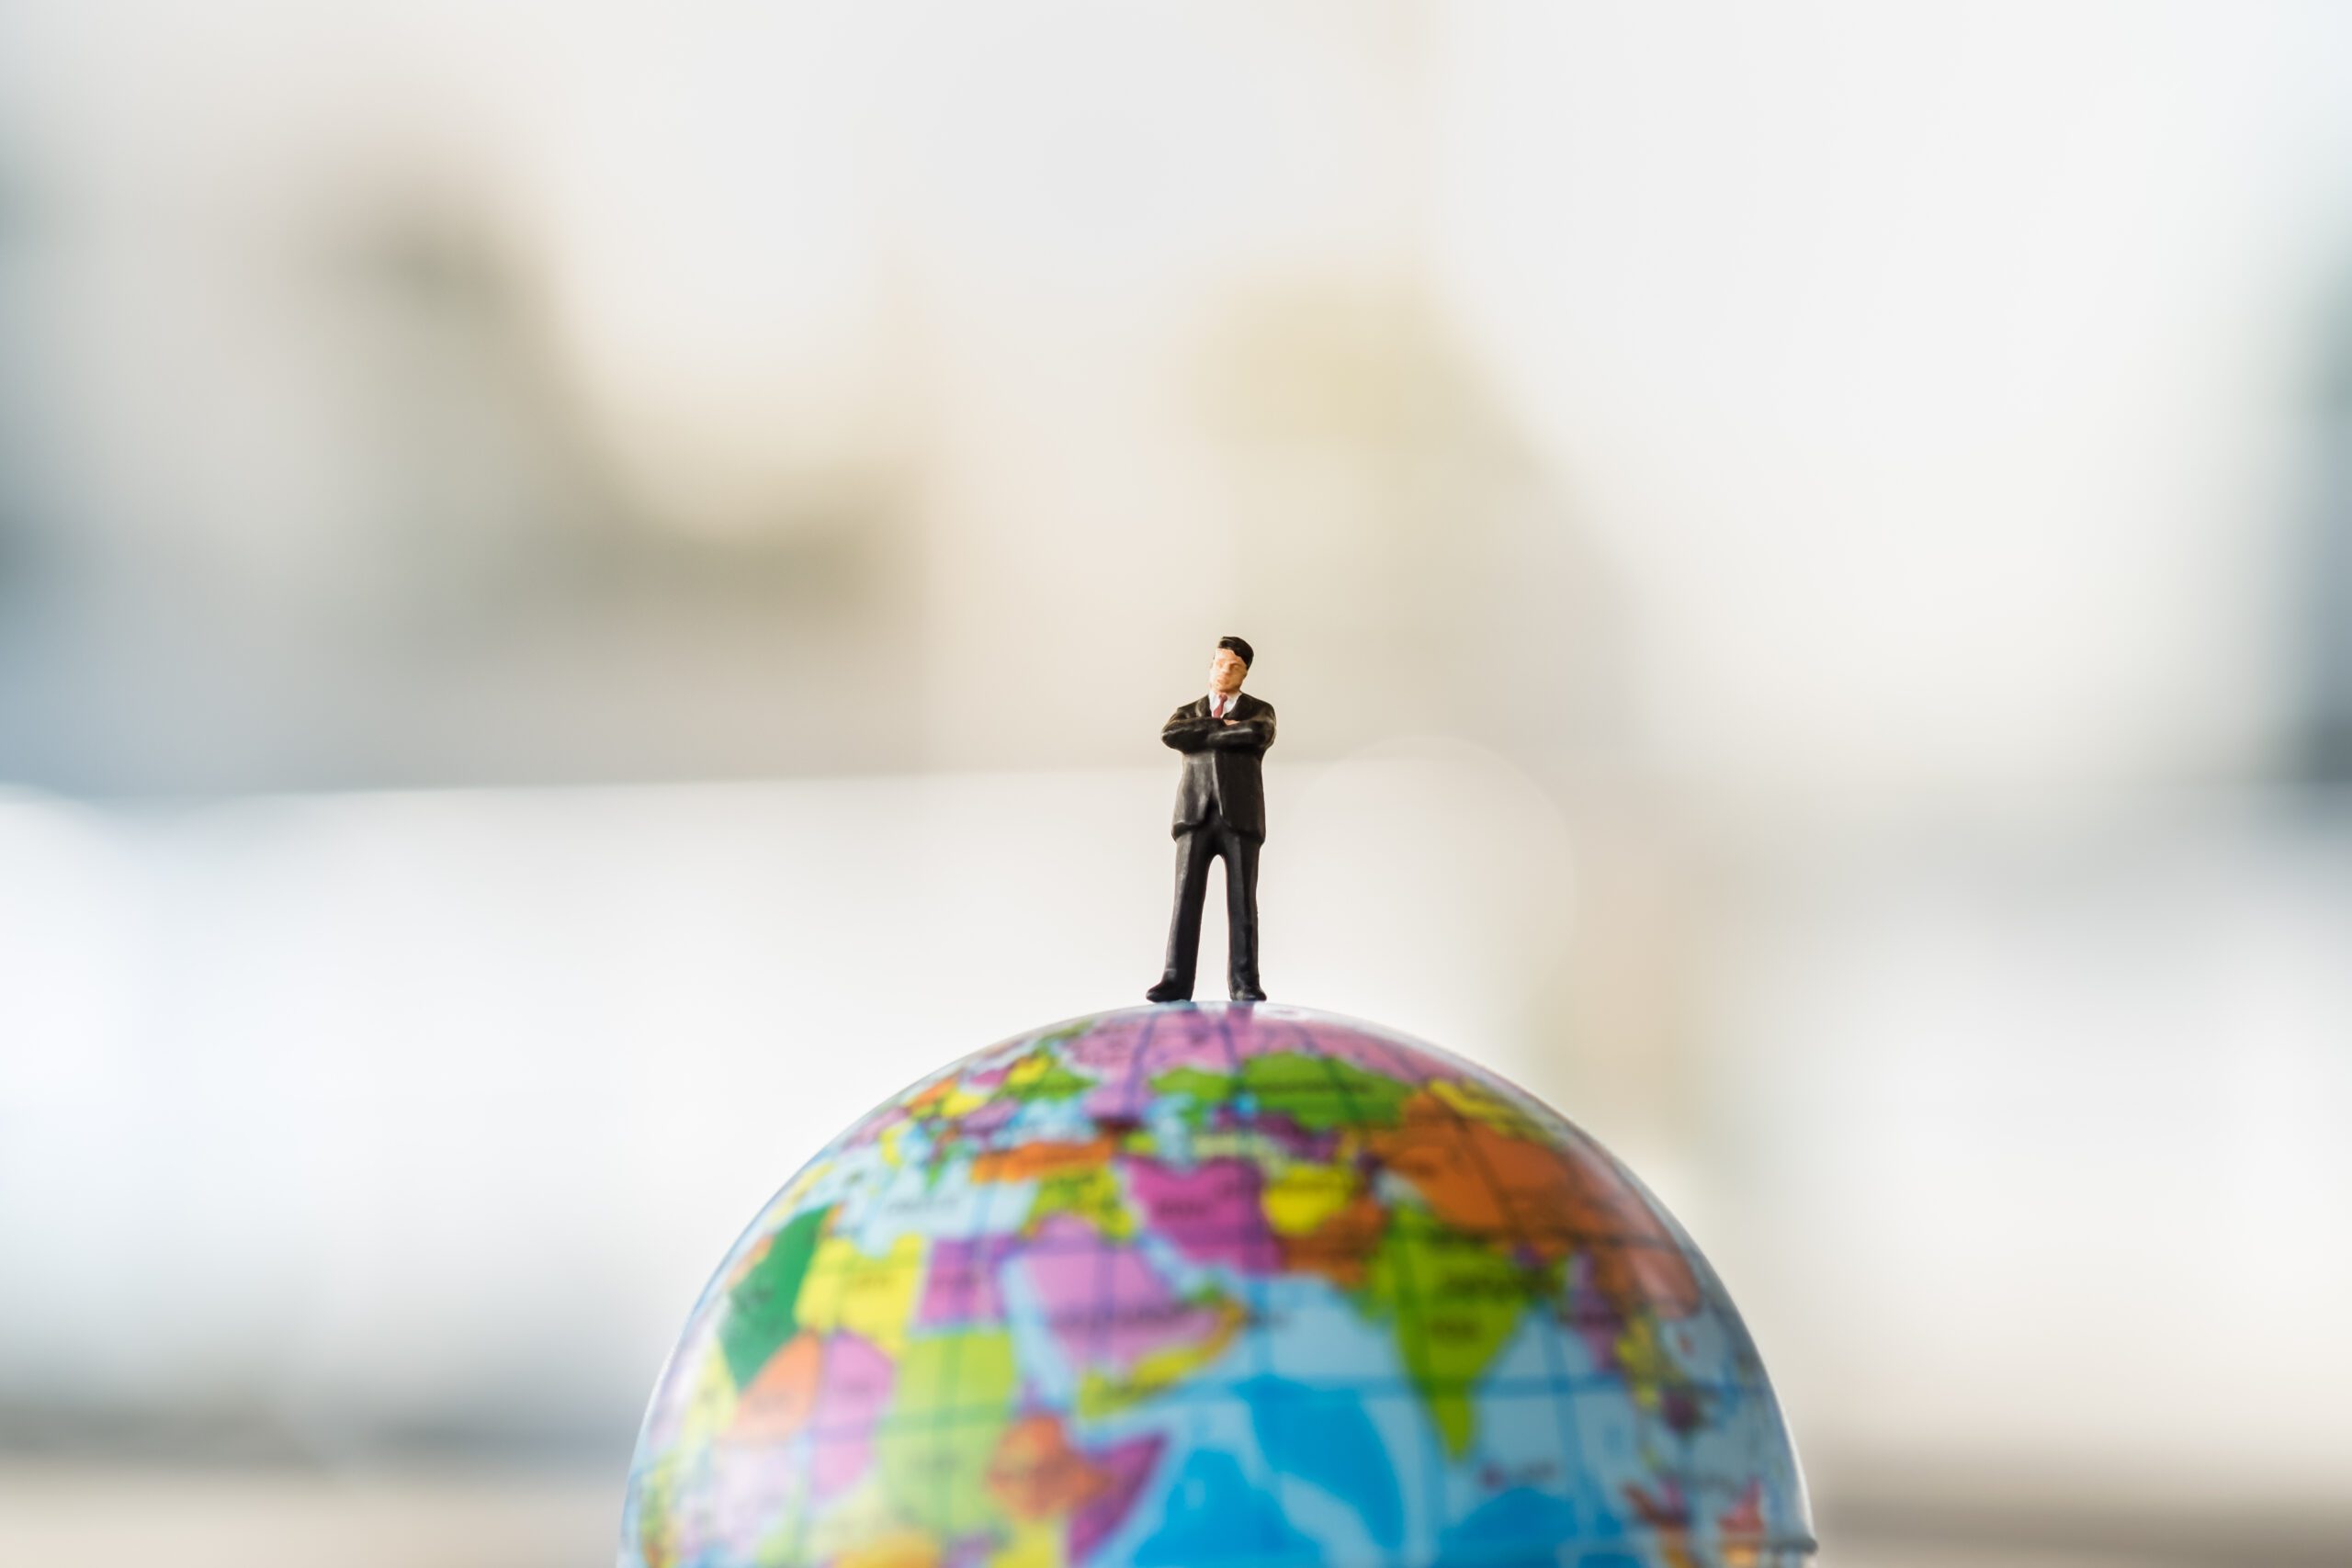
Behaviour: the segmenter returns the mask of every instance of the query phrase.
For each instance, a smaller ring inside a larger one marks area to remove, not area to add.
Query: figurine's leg
[[[1255,889],[1260,842],[1229,832],[1223,835],[1228,910],[1229,996],[1238,1000],[1264,1000],[1259,975]]]
[[[1175,891],[1163,976],[1147,993],[1147,999],[1157,1001],[1190,999],[1194,986],[1200,924],[1214,840],[1213,834],[1196,829],[1177,840]]]

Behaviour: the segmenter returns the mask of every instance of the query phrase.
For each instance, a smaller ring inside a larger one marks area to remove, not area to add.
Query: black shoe
[[[1229,986],[1229,998],[1233,1002],[1256,1003],[1267,1000],[1266,993],[1254,983]]]
[[[1148,1001],[1155,1003],[1184,1002],[1192,1000],[1191,988],[1170,977],[1164,977],[1145,992]]]

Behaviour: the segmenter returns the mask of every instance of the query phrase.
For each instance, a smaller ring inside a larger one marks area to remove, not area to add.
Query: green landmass
[[[1476,1433],[1475,1386],[1512,1336],[1526,1308],[1545,1294],[1544,1275],[1453,1231],[1417,1207],[1396,1209],[1370,1268],[1359,1302],[1374,1316],[1393,1325],[1400,1357],[1452,1458],[1466,1453]]]
[[[1236,1082],[1228,1076],[1209,1073],[1188,1066],[1154,1077],[1148,1085],[1157,1098],[1182,1100],[1181,1118],[1187,1126],[1197,1131],[1207,1124],[1215,1109],[1230,1099],[1237,1090]]]
[[[1093,1080],[1072,1071],[1057,1057],[1048,1056],[1046,1067],[1036,1077],[1016,1083],[1009,1077],[998,1089],[995,1097],[1024,1101],[1049,1101],[1069,1099],[1087,1092],[1097,1086]]]
[[[1248,1059],[1241,1067],[1238,1086],[1252,1096],[1261,1111],[1283,1113],[1310,1133],[1346,1128],[1394,1126],[1402,1123],[1402,1104],[1411,1092],[1410,1086],[1333,1058],[1293,1053],[1278,1053]]]
[[[718,1336],[731,1376],[739,1388],[748,1384],[775,1352],[797,1330],[797,1303],[824,1226],[833,1212],[831,1205],[800,1214],[775,1234],[764,1255],[729,1292],[729,1310]]]
[[[1024,1229],[1032,1231],[1056,1214],[1068,1213],[1083,1220],[1107,1239],[1126,1240],[1134,1235],[1136,1224],[1121,1191],[1117,1177],[1106,1164],[1056,1171],[1041,1179]]]
[[[989,1464],[1012,1413],[1018,1374],[1011,1335],[1003,1329],[970,1329],[924,1337],[910,1342],[899,1363],[896,1391],[889,1416],[878,1427],[875,1448],[894,1514],[944,1540],[968,1534],[998,1517],[998,1508],[986,1485]]]

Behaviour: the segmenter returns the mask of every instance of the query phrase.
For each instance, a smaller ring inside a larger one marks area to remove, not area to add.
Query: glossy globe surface
[[[1287,1006],[1134,1009],[1068,1022],[980,1051],[890,1100],[824,1148],[763,1211],[707,1288],[655,1392],[631,1471],[620,1557],[625,1568],[1080,1568],[1442,1564],[1448,1568],[1779,1568],[1812,1551],[1803,1488],[1775,1396],[1732,1303],[1688,1237],[1621,1164],[1555,1111],[1485,1070],[1372,1027]]]

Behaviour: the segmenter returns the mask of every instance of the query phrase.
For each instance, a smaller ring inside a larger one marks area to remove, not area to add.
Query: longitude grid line
[[[1269,1395],[1274,1381],[1272,1365],[1272,1325],[1267,1314],[1264,1281],[1245,1269],[1242,1274],[1256,1327],[1251,1349],[1261,1398]],[[1231,1010],[1230,1005],[1216,1017],[1216,1032],[1237,1094],[1242,1085],[1242,1057],[1230,1028]],[[1263,1208],[1262,1185],[1267,1168],[1267,1152],[1272,1146],[1253,1116],[1248,1125],[1248,1136],[1255,1145],[1254,1153],[1261,1184],[1261,1212]],[[1261,1514],[1261,1544],[1271,1551],[1279,1551],[1283,1542],[1272,1531],[1271,1517]],[[1264,1461],[1262,1438],[1258,1436],[1254,1408],[1251,1421],[1253,1439],[1259,1444],[1261,1462]],[[1246,1253],[1249,1238],[1236,1238]],[[1281,1478],[1272,1477],[1278,1489]]]
[[[1544,1305],[1537,1306],[1538,1336],[1554,1388],[1546,1397],[1553,1409],[1562,1448],[1562,1461],[1572,1466],[1571,1475],[1564,1478],[1564,1486],[1581,1495],[1587,1489],[1579,1483],[1590,1478],[1584,1462],[1582,1443],[1574,1418],[1574,1394],[1555,1325],[1544,1321]],[[1521,1245],[1532,1246],[1532,1230],[1516,1198],[1501,1181],[1469,1134],[1468,1118],[1453,1111],[1453,1126],[1464,1159],[1478,1170],[1500,1211],[1518,1232]],[[1589,1505],[1589,1500],[1579,1495],[1578,1501]]]
[[[803,1561],[815,1513],[814,1475],[819,1450],[827,1437],[813,1426],[803,1426],[784,1447],[797,1442],[800,1448],[798,1499],[785,1562]],[[838,1213],[854,1198],[876,1184],[862,1170],[842,1174],[838,1192],[823,1205]],[[795,1306],[815,1280],[834,1279],[850,1273],[851,1265],[843,1264],[819,1269],[813,1257],[796,1294]],[[829,1353],[821,1337],[819,1341],[818,1382],[809,1415],[815,1415],[817,1400],[821,1398]],[[768,1234],[771,1246],[775,1235],[808,1211],[805,1200]],[[829,1158],[838,1159],[845,1141],[837,1137],[808,1163]],[[894,1100],[868,1115],[877,1114]],[[920,1092],[920,1087],[903,1093]],[[822,1237],[814,1246],[821,1248]]]
[[[1096,1255],[1095,1292],[1087,1324],[1087,1358],[1091,1365],[1105,1362],[1104,1341],[1112,1328],[1115,1306],[1113,1278],[1114,1248],[1108,1238],[1097,1235],[1093,1244]],[[1122,1088],[1119,1115],[1134,1113],[1139,1103],[1138,1090],[1146,1086],[1145,1067],[1149,1061],[1159,1017],[1157,1008],[1146,1014],[1141,1032],[1128,1060],[1125,1082]],[[1115,1184],[1117,1176],[1118,1152],[1114,1150],[1110,1158]],[[1124,1207],[1126,1196],[1122,1190],[1119,1200]],[[1073,1246],[1071,1252],[1083,1250]]]
[[[803,1561],[813,1527],[814,1501],[814,1475],[820,1438],[811,1429],[797,1434],[801,1445],[798,1483],[798,1500],[786,1559],[789,1563]],[[822,1394],[824,1357],[820,1340],[818,1371],[818,1393]],[[804,1272],[799,1292],[805,1292],[813,1269],[813,1255],[810,1270]],[[797,1212],[786,1224],[799,1216]],[[798,1303],[797,1292],[795,1301],[796,1311]],[[816,1409],[812,1399],[811,1415]]]
[[[916,1435],[932,1439],[932,1452],[925,1458],[937,1466],[944,1448],[944,1435],[988,1416],[1002,1417],[1003,1410],[991,1407],[984,1411],[960,1412],[955,1407],[954,1392],[958,1379],[964,1337],[974,1330],[969,1324],[949,1337],[942,1366],[942,1398],[938,1406],[926,1414],[926,1418],[911,1425]],[[980,1248],[979,1263],[986,1267],[992,1248],[988,1245],[994,1233],[988,1223],[1003,1184],[985,1183],[975,1208],[975,1229]],[[927,1258],[923,1280],[918,1285],[918,1310],[922,1287],[928,1282],[932,1260]],[[978,1157],[978,1150],[967,1148],[962,1156],[967,1164]],[[945,1465],[939,1465],[940,1485],[945,1490]],[[950,1499],[942,1496],[943,1517],[944,1506]],[[934,1149],[933,1168],[939,1156]],[[967,1168],[965,1182],[969,1186]],[[1003,1300],[1000,1288],[997,1300]]]
[[[1645,1237],[1639,1250],[1671,1253],[1690,1270],[1699,1294],[1699,1311],[1707,1313],[1713,1301],[1728,1299],[1719,1287],[1710,1292],[1713,1271],[1693,1243],[1623,1161],[1564,1118],[1556,1118],[1612,1179],[1626,1197],[1654,1212],[1653,1220],[1668,1237],[1664,1245]],[[1747,1379],[1702,1380],[1688,1379],[1688,1387],[1724,1400],[1727,1409],[1736,1411],[1744,1400],[1757,1396]],[[1704,1475],[1696,1463],[1697,1438],[1673,1433],[1669,1427],[1666,1441],[1678,1451],[1678,1475],[1694,1483]],[[1464,1128],[1464,1150],[1490,1183],[1498,1202],[1517,1215],[1521,1213],[1467,1135]],[[1630,1239],[1611,1242],[1622,1252],[1637,1250]],[[1556,1362],[1556,1342],[1546,1336],[1547,1354]],[[1586,1380],[1588,1394],[1600,1380]],[[1654,1433],[1643,1432],[1645,1442],[1657,1440]],[[1567,1403],[1573,1404],[1577,1393],[1566,1391]],[[1769,1389],[1759,1376],[1757,1385]],[[1736,1331],[1745,1338],[1743,1325]]]
[[[797,1562],[804,1560],[814,1522],[814,1477],[820,1438],[813,1430],[800,1433],[800,1455],[797,1504],[786,1558],[786,1562]],[[822,1363],[820,1359],[819,1372],[821,1381]]]
[[[1714,1302],[1729,1303],[1711,1268],[1680,1224],[1649,1191],[1629,1167],[1594,1139],[1583,1137],[1591,1153],[1614,1179],[1621,1191],[1631,1201],[1654,1212],[1653,1221],[1667,1237],[1668,1247],[1690,1272],[1701,1313],[1710,1312]],[[1687,1472],[1690,1467],[1696,1439],[1676,1437],[1668,1427],[1669,1440],[1683,1450],[1679,1459]],[[1734,1331],[1739,1340],[1747,1341],[1745,1326],[1737,1323],[1736,1306],[1729,1313],[1732,1322],[1722,1325]],[[1726,1315],[1723,1311],[1713,1311],[1719,1322]],[[1739,1387],[1736,1382],[1730,1385],[1736,1394]],[[1645,1443],[1651,1439],[1644,1433]]]
[[[783,1560],[794,1564],[806,1560],[810,1533],[816,1527],[816,1456],[828,1440],[828,1434],[813,1424],[826,1393],[827,1342],[816,1341],[816,1391],[809,1398],[809,1421],[785,1446],[799,1445],[799,1508],[795,1514],[789,1550]],[[830,1205],[837,1211],[852,1197],[871,1184],[862,1176],[842,1179],[842,1190]],[[812,1257],[808,1270],[799,1282],[799,1295],[806,1295],[811,1282],[845,1272],[838,1267],[819,1269]],[[795,1310],[800,1298],[795,1298]]]
[[[1433,1414],[1427,1421],[1425,1460],[1436,1461],[1427,1463],[1422,1491],[1431,1544],[1441,1540],[1445,1516],[1445,1457],[1440,1445]],[[1399,1339],[1399,1360],[1407,1369],[1406,1385],[1412,1386],[1409,1358],[1404,1348],[1414,1335],[1426,1333],[1427,1321],[1421,1309],[1419,1280],[1408,1247],[1400,1245],[1395,1249],[1399,1279],[1399,1312],[1412,1334]],[[1351,1128],[1361,1130],[1366,1125],[1356,1101],[1337,1069],[1337,1061],[1328,1050],[1318,1049],[1313,1035],[1301,1022],[1292,1021],[1289,1026],[1306,1048],[1304,1055],[1321,1064]],[[1415,1394],[1425,1399],[1428,1395],[1414,1386]],[[1364,1397],[1361,1384],[1357,1391],[1359,1399]],[[1384,1213],[1384,1235],[1387,1227]]]

